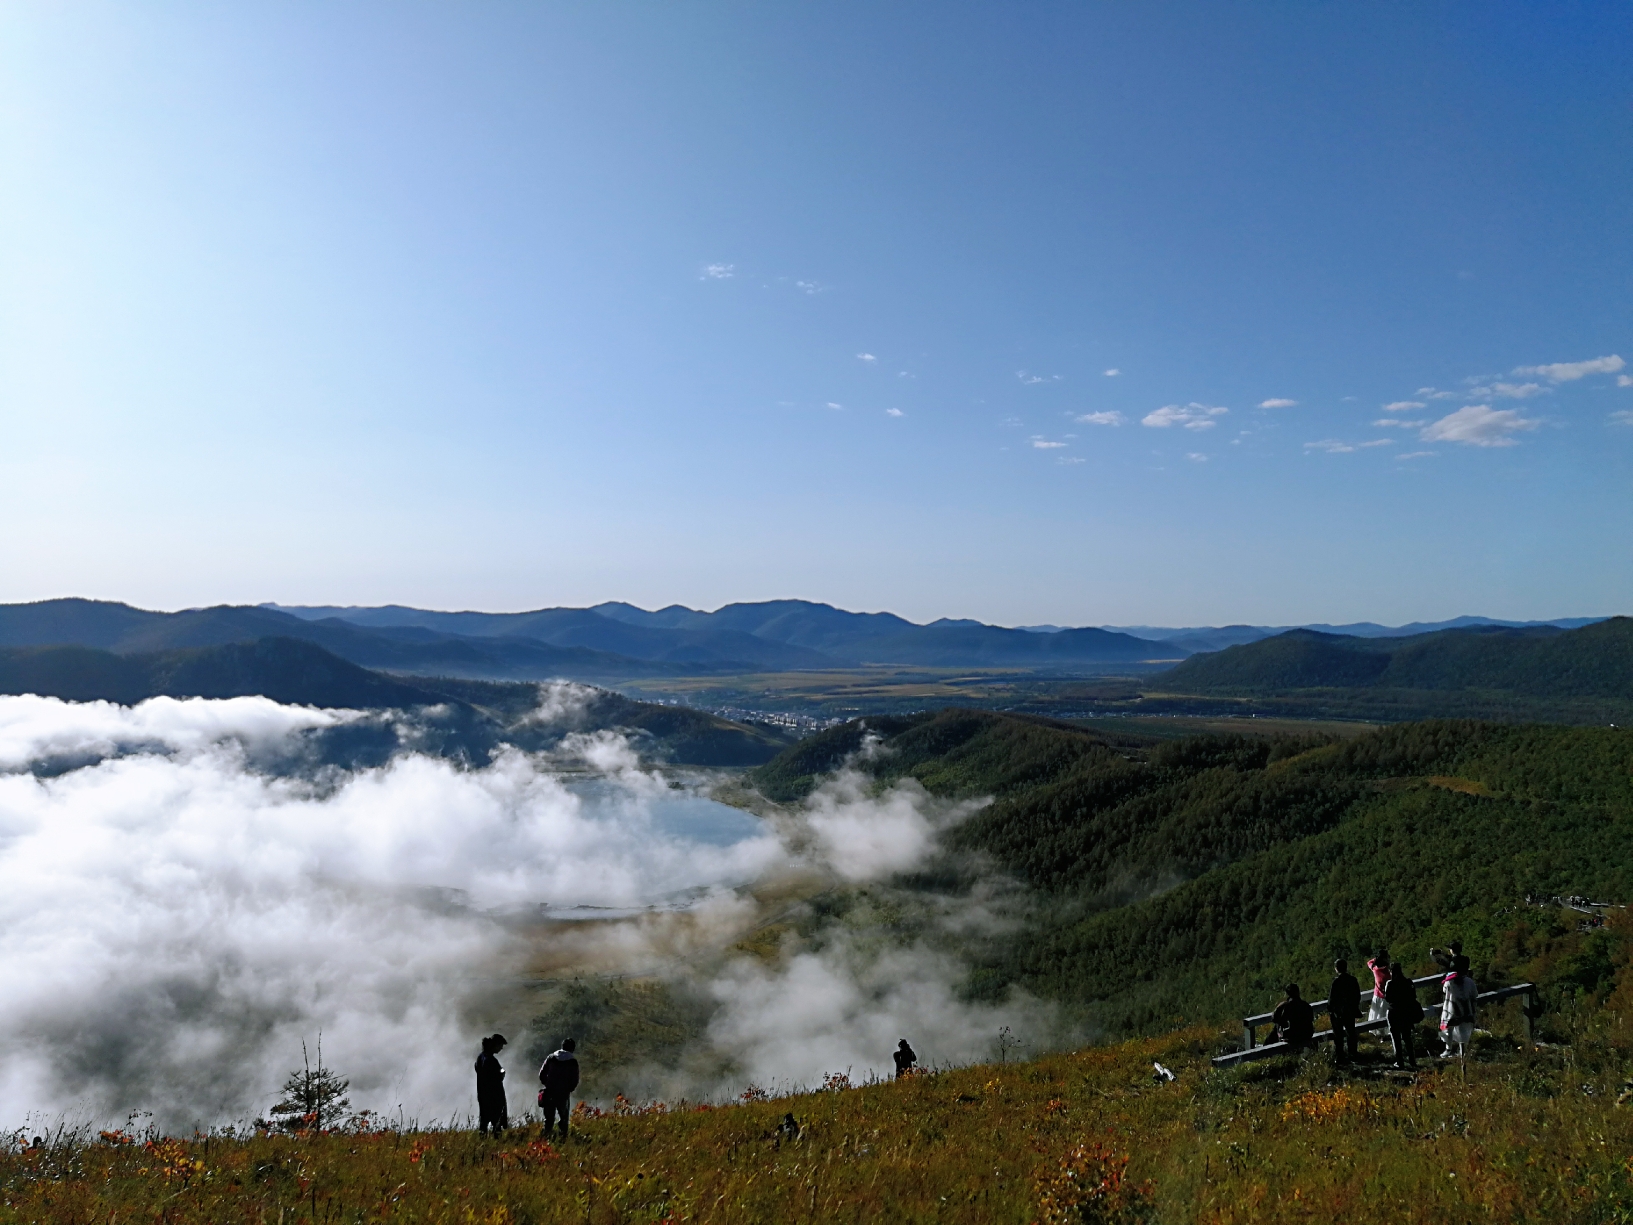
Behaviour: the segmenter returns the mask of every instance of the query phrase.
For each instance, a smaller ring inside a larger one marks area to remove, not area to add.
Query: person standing
[[[1415,984],[1399,962],[1393,962],[1390,968],[1390,976],[1385,988],[1388,1027],[1395,1056],[1394,1066],[1415,1069],[1415,1054],[1413,1040],[1414,1027],[1423,1019],[1424,1011],[1416,996]]]
[[[559,1117],[560,1135],[564,1140],[568,1133],[571,1095],[578,1086],[580,1078],[579,1064],[576,1058],[576,1044],[574,1038],[565,1038],[560,1049],[548,1056],[541,1065],[539,1079],[542,1087],[538,1095],[538,1103],[544,1114],[543,1126],[546,1132],[552,1130],[555,1120]]]
[[[497,1054],[507,1043],[503,1035],[495,1034],[482,1039],[482,1050],[475,1063],[479,1112],[479,1134],[491,1134],[496,1138],[508,1125],[508,1111],[504,1083],[505,1070],[496,1059]]]
[[[1452,971],[1443,981],[1443,997],[1440,1027],[1449,1056],[1454,1045],[1458,1048],[1457,1055],[1466,1057],[1468,1044],[1471,1042],[1476,1021],[1476,1003],[1479,992],[1477,983],[1469,972],[1470,964],[1466,956],[1458,954],[1453,958]]]
[[[900,1079],[909,1074],[916,1065],[917,1055],[904,1037],[899,1042],[897,1050],[892,1054],[896,1079]]]
[[[1377,1021],[1386,1019],[1387,1012],[1385,990],[1390,977],[1390,963],[1388,950],[1380,947],[1374,956],[1367,961],[1367,966],[1372,972],[1375,984],[1371,1002],[1368,1021]]]
[[[1346,959],[1337,959],[1334,964],[1335,976],[1328,991],[1328,1008],[1336,1062],[1342,1064],[1351,1062],[1356,1056],[1356,1022],[1360,1015],[1360,987],[1356,978],[1348,972]]]

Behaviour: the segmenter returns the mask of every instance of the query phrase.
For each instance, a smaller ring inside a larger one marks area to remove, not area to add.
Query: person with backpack
[[[1356,978],[1348,972],[1346,959],[1337,959],[1334,964],[1335,976],[1330,985],[1328,995],[1328,1010],[1335,1053],[1335,1061],[1340,1064],[1350,1063],[1356,1056],[1356,1023],[1360,1016],[1360,985]]]
[[[537,1100],[544,1116],[543,1125],[546,1132],[551,1131],[555,1120],[559,1115],[560,1135],[564,1140],[568,1134],[571,1094],[578,1087],[580,1074],[575,1052],[576,1046],[575,1040],[569,1037],[564,1040],[561,1047],[545,1059],[539,1071],[540,1089]]]
[[[1476,1003],[1479,992],[1477,983],[1469,972],[1469,959],[1460,953],[1453,958],[1452,971],[1443,981],[1443,996],[1440,1028],[1448,1057],[1455,1044],[1458,1056],[1466,1056],[1468,1045],[1472,1039],[1476,1018]]]
[[[1390,976],[1385,988],[1388,1027],[1395,1056],[1394,1066],[1416,1070],[1413,1031],[1424,1015],[1424,1010],[1417,998],[1415,984],[1398,961],[1390,965]]]
[[[475,1063],[479,1112],[479,1134],[490,1134],[496,1138],[508,1125],[508,1107],[504,1086],[505,1069],[498,1063],[497,1054],[508,1042],[501,1034],[482,1038],[482,1050]]]

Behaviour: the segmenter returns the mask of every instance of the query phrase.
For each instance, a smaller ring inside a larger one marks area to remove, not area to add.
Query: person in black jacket
[[[508,1124],[508,1110],[503,1080],[505,1071],[496,1058],[497,1053],[508,1043],[501,1034],[482,1038],[482,1050],[475,1063],[479,1112],[479,1134],[491,1134],[497,1137]]]
[[[892,1055],[895,1071],[895,1078],[900,1079],[909,1074],[917,1063],[917,1055],[904,1037],[899,1042],[898,1048]]]
[[[1273,1038],[1296,1047],[1308,1046],[1312,1040],[1314,1032],[1314,1016],[1312,1006],[1301,997],[1301,991],[1297,983],[1288,983],[1285,988],[1286,998],[1277,1006],[1272,1015],[1275,1026]]]
[[[1415,1069],[1415,1057],[1413,1031],[1424,1015],[1424,1010],[1417,999],[1414,983],[1399,961],[1392,963],[1385,993],[1388,1026],[1395,1055],[1394,1066]]]
[[[561,1138],[565,1139],[568,1133],[571,1094],[578,1087],[580,1076],[575,1040],[567,1037],[559,1049],[544,1060],[539,1072],[539,1079],[542,1086],[538,1096],[538,1103],[544,1114],[544,1128],[547,1133],[552,1129],[555,1119],[559,1116]]]
[[[1360,1015],[1360,987],[1357,979],[1349,973],[1346,959],[1337,959],[1334,964],[1335,976],[1328,991],[1328,1006],[1336,1063],[1348,1063],[1356,1057],[1356,1022]]]

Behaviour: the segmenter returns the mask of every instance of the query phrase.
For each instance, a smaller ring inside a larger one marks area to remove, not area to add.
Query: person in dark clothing
[[[1272,1015],[1274,1026],[1273,1041],[1285,1042],[1293,1046],[1306,1046],[1312,1041],[1314,1032],[1314,1018],[1312,1006],[1301,997],[1301,991],[1297,983],[1288,983],[1285,988],[1286,998],[1277,1006]]]
[[[1328,991],[1328,1011],[1331,1023],[1336,1063],[1348,1063],[1356,1057],[1356,1023],[1361,1014],[1359,981],[1349,973],[1346,959],[1337,959],[1334,964],[1335,976]]]
[[[559,1049],[544,1060],[539,1072],[539,1079],[542,1087],[538,1095],[538,1103],[543,1112],[545,1132],[550,1132],[559,1116],[560,1134],[564,1140],[568,1134],[571,1094],[578,1086],[580,1077],[579,1064],[575,1055],[576,1045],[574,1038],[566,1038]]]
[[[918,1057],[904,1037],[899,1042],[898,1048],[892,1055],[895,1068],[895,1075],[898,1080],[908,1074],[916,1064]]]
[[[1463,944],[1459,941],[1451,941],[1448,950],[1442,950],[1438,948],[1431,948],[1430,952],[1431,958],[1440,970],[1446,973],[1455,972],[1455,959],[1463,953]]]
[[[482,1051],[475,1063],[479,1112],[479,1134],[491,1134],[496,1137],[508,1126],[508,1112],[504,1084],[505,1071],[496,1058],[497,1053],[508,1043],[502,1035],[495,1034],[482,1039]]]
[[[1416,996],[1415,984],[1400,962],[1393,962],[1390,968],[1390,976],[1385,989],[1387,1021],[1395,1056],[1394,1066],[1415,1069],[1415,1057],[1413,1031],[1424,1015],[1424,1011]]]

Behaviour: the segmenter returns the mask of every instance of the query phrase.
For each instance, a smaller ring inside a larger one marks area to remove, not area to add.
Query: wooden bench
[[[1272,1012],[1243,1018],[1243,1044],[1240,1050],[1216,1057],[1212,1061],[1215,1066],[1224,1067],[1297,1050],[1286,1042],[1257,1043],[1257,1029],[1274,1021]],[[1535,984],[1523,983],[1478,994],[1476,1006],[1493,1005],[1517,996],[1526,997],[1523,1019],[1527,1043],[1533,1039],[1533,1021],[1537,1014],[1537,990]],[[1432,986],[1437,988],[1444,982],[1444,972],[1413,979],[1415,987]],[[1356,1034],[1385,1029],[1388,1021],[1357,1021],[1355,1028]],[[1313,1042],[1330,1041],[1333,1033],[1330,1029],[1314,1033]],[[1327,1011],[1328,1000],[1311,1003],[1312,1011],[1317,1014]],[[1434,999],[1425,1001],[1426,1008],[1440,1004],[1438,990]],[[1363,1005],[1370,997],[1370,993],[1362,993]]]

